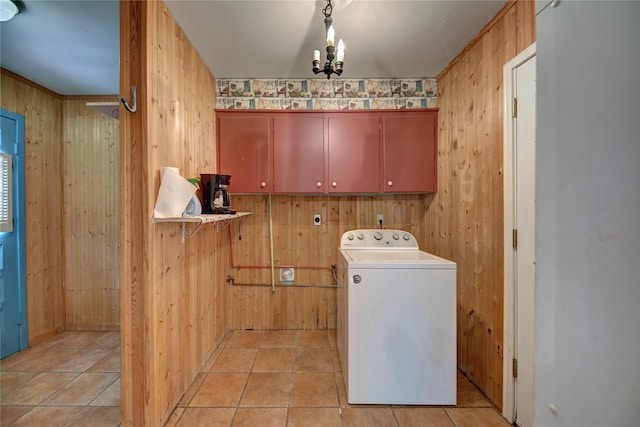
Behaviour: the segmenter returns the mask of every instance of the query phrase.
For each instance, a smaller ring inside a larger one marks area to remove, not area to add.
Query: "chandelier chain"
[[[332,8],[333,6],[331,0],[327,0],[327,5],[322,11],[322,12],[326,19],[327,18],[331,17],[332,12]]]

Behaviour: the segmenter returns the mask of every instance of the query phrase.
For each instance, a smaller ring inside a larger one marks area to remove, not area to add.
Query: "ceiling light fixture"
[[[332,23],[331,15],[333,6],[331,0],[327,0],[327,5],[322,11],[325,17],[326,37],[327,44],[326,48],[327,56],[327,60],[324,65],[324,68],[320,68],[320,50],[314,50],[313,55],[313,72],[316,74],[322,72],[330,79],[331,74],[341,75],[343,71],[344,51],[345,46],[342,39],[339,40],[337,54],[336,53],[334,43],[335,32]],[[335,65],[334,64],[334,59],[336,60]]]
[[[7,21],[13,18],[17,14],[21,12],[26,8],[23,2],[18,0],[0,0],[0,21],[3,22]]]

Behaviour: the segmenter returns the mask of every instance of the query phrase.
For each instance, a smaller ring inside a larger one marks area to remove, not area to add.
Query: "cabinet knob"
[[[263,188],[266,187],[266,182],[261,182],[260,186]]]
[[[393,184],[393,183],[391,180],[387,182],[388,187],[389,186],[392,186]]]
[[[318,188],[322,186],[322,183],[321,182],[317,182],[316,185]]]
[[[335,187],[333,188],[337,187],[337,182],[333,181],[335,182],[332,182],[332,187]]]

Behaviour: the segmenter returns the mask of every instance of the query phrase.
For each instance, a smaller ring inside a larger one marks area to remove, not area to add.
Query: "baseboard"
[[[64,331],[65,330],[64,326],[58,326],[58,327],[37,335],[29,337],[29,347],[33,347]]]
[[[120,324],[96,324],[74,323],[65,323],[65,331],[107,331],[120,332]]]

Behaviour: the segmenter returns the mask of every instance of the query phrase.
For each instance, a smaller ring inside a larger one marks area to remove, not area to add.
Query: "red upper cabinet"
[[[345,113],[341,114],[328,114],[328,192],[333,193],[376,193],[380,191],[380,135],[381,123],[379,117],[368,113]]]
[[[387,193],[408,192],[435,192],[437,188],[437,170],[436,166],[437,150],[437,111],[430,111],[410,112],[405,111],[387,113],[383,114],[383,149],[384,155],[383,178],[383,192]]]
[[[322,114],[296,113],[273,114],[273,161],[274,193],[326,193],[325,154],[325,126]]]
[[[374,111],[324,112],[310,111],[288,112],[266,111],[218,111],[218,173],[232,175],[230,190],[236,193],[316,194],[322,193],[347,194],[388,193],[427,193],[436,191],[437,175],[437,110],[395,111]]]
[[[228,112],[222,111],[217,113],[218,173],[231,175],[230,191],[236,193],[268,193],[273,191],[273,186],[270,167],[270,147],[271,121],[268,115],[250,113]]]

